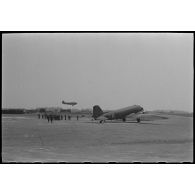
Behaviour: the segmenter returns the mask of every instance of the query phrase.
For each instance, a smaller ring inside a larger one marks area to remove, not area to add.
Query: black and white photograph
[[[193,163],[193,90],[194,34],[189,32],[109,32],[101,31],[49,32],[38,32],[14,32],[2,33],[2,163],[117,163]]]

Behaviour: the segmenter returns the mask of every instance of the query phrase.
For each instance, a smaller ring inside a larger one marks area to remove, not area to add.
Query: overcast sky
[[[74,108],[92,108],[93,105],[97,104],[104,109],[115,109],[136,104],[143,106],[145,110],[164,109],[169,109],[191,111],[193,110],[193,34],[145,33],[97,33],[82,33],[73,34],[69,33],[61,34],[27,34],[7,34],[3,35],[3,68],[3,100],[2,104],[3,108],[27,108],[57,106],[65,108],[67,107],[61,104],[61,100],[70,101],[77,101],[78,105]]]

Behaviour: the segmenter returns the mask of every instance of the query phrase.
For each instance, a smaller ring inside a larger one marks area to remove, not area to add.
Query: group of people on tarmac
[[[55,118],[55,116],[50,114],[49,115],[47,114],[41,114],[43,115],[39,114],[38,113],[38,118],[41,119],[42,118],[43,119],[47,119],[49,124],[50,121],[52,123]],[[64,120],[69,119],[67,120],[71,120],[71,115],[67,115],[69,116],[64,115]],[[58,116],[60,117],[60,120],[63,120],[63,115]],[[77,114],[77,120],[79,120],[79,116]]]
[[[53,120],[53,116],[51,115],[46,115],[46,117],[48,121],[48,123],[51,122],[51,124]]]

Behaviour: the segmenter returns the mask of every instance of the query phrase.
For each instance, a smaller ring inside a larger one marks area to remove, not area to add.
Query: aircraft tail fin
[[[94,106],[93,107],[93,115],[94,119],[95,119],[103,114],[103,112],[101,108],[99,107],[101,106],[96,105]]]

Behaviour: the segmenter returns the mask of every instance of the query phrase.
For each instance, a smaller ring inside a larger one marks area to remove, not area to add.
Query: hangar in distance
[[[99,120],[100,122],[101,123],[107,121],[105,120],[110,120],[121,119],[125,122],[126,121],[126,117],[131,114],[135,114],[140,113],[144,111],[143,107],[139,106],[140,105],[135,105],[127,107],[113,111],[107,112],[103,112],[101,108],[99,107],[101,106],[95,105],[93,108],[93,117],[95,120]],[[140,118],[138,116],[137,118],[137,122],[140,122]]]
[[[68,102],[62,101],[62,104],[70,105],[73,106],[77,104],[77,102]]]

